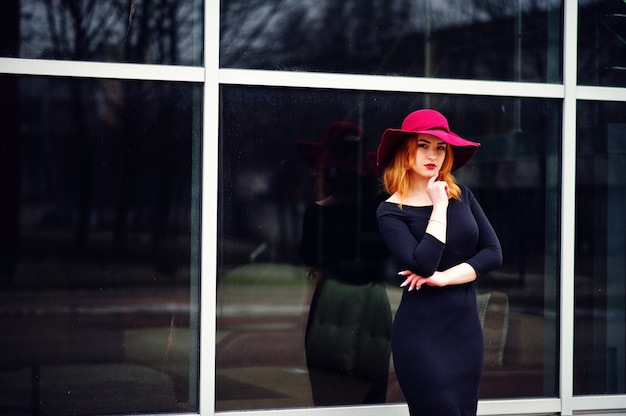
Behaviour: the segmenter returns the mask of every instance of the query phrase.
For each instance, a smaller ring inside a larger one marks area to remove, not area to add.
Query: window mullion
[[[561,415],[572,415],[573,407],[574,298],[575,221],[576,159],[576,94],[577,72],[577,0],[569,0],[564,3],[564,38],[563,77],[565,90],[563,106],[562,153],[561,225],[561,277],[560,316],[561,320],[560,335],[560,359],[559,374],[561,409]]]

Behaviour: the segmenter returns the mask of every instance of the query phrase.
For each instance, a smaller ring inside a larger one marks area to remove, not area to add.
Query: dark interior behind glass
[[[626,390],[626,369],[625,364],[626,340],[625,336],[626,322],[626,218],[623,211],[626,204],[626,184],[624,173],[626,169],[626,105],[621,103],[587,101],[578,103],[576,202],[576,249],[575,286],[574,393],[581,395],[604,394],[624,394]]]
[[[198,408],[198,330],[199,164],[199,132],[194,130],[194,123],[201,111],[197,85],[159,82],[2,76],[1,106],[3,115],[0,164],[3,195],[0,230],[0,319],[4,335],[0,350],[0,410],[2,414],[27,414],[72,415],[193,411]]]

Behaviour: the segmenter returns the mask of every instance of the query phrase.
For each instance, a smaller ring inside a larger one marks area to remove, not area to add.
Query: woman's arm
[[[466,197],[469,198],[470,209],[478,227],[478,233],[477,252],[470,258],[464,262],[443,271],[436,272],[430,277],[414,273],[412,269],[403,271],[398,274],[407,277],[401,286],[403,287],[408,286],[408,290],[419,289],[424,284],[441,287],[451,285],[468,283],[496,268],[500,267],[502,263],[502,256],[500,243],[494,230],[480,206],[471,192],[467,190]]]
[[[479,277],[501,266],[502,264],[502,254],[500,242],[492,226],[478,202],[472,194],[468,192],[471,196],[470,207],[479,229],[479,239],[477,243],[477,253],[467,261],[474,269]]]
[[[423,276],[430,276],[437,270],[446,244],[448,197],[449,192],[446,182],[437,180],[439,173],[435,173],[428,181],[426,191],[433,207],[429,217],[422,217],[426,223],[425,230],[421,236],[414,235],[415,229],[410,229],[407,221],[417,222],[420,217],[403,217],[402,213],[390,213],[381,215],[380,207],[377,213],[381,234],[392,255],[405,267]],[[384,211],[390,210],[387,206]]]
[[[477,272],[467,263],[462,263],[443,271],[436,271],[431,277],[422,277],[408,270],[398,273],[403,276],[407,276],[407,278],[401,285],[402,288],[408,286],[408,290],[411,291],[415,289],[419,290],[424,285],[440,287],[452,285],[457,285],[472,282],[477,278]]]
[[[429,276],[433,274],[439,265],[445,244],[430,234],[426,233],[418,240],[412,233],[402,212],[391,212],[397,208],[384,205],[385,204],[391,205],[391,203],[384,203],[378,212],[378,219],[379,229],[384,241],[392,255],[401,266],[424,276]],[[423,218],[424,223],[428,221],[428,218]],[[433,228],[439,224],[434,224]]]

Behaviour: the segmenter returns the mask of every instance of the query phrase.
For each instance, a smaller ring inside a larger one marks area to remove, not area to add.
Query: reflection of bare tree
[[[104,82],[93,79],[87,79],[70,83],[70,93],[66,100],[71,122],[64,139],[72,153],[66,164],[73,168],[78,190],[75,199],[75,215],[74,232],[76,247],[84,249],[94,217],[94,164],[96,148],[94,141],[100,127],[95,117],[93,97],[99,95],[108,101],[102,105],[108,109],[107,116],[121,144],[119,148],[118,186],[112,188],[117,193],[108,199],[114,204],[113,241],[115,251],[122,252],[135,223],[141,221],[151,230],[154,242],[160,242],[168,227],[172,203],[172,178],[167,176],[181,167],[171,165],[171,146],[177,139],[176,127],[181,121],[176,119],[177,95],[169,92],[169,84],[126,82],[119,82],[120,94],[106,94]],[[126,62],[150,62],[178,64],[181,59],[188,60],[190,52],[183,49],[193,41],[193,1],[159,0],[115,0],[104,2],[93,0],[38,0],[22,6],[23,46],[39,42],[47,45],[45,55],[57,59],[88,60],[112,60]],[[159,158],[161,163],[159,171],[161,182],[153,181],[142,191],[149,195],[141,200],[137,191],[146,182],[145,176],[154,174],[142,171],[145,157]],[[156,94],[160,99],[150,99],[150,94]]]
[[[190,0],[111,0],[107,1],[89,0],[35,0],[20,3],[21,22],[20,37],[20,56],[26,58],[42,58],[111,61],[122,61],[125,57],[124,49],[129,46],[139,53],[135,56],[135,62],[166,64],[198,64],[201,50],[200,45],[196,41],[202,31],[200,25],[201,10]]]
[[[154,245],[157,252],[162,248],[160,244],[165,233],[172,202],[172,181],[168,174],[171,163],[169,156],[163,149],[168,149],[168,142],[176,141],[171,136],[163,133],[167,131],[173,131],[172,109],[176,107],[175,94],[165,93],[160,96],[160,100],[149,101],[153,107],[137,114],[137,110],[145,106],[147,92],[142,84],[126,83],[120,108],[120,116],[122,120],[124,150],[121,167],[125,180],[121,183],[114,230],[114,247],[118,250],[124,250],[129,230],[131,214],[133,207],[133,195],[140,168],[137,162],[141,151],[145,150],[146,140],[150,140],[151,146],[156,147],[156,154],[163,163],[159,171],[162,175],[156,185],[155,205],[151,219]],[[138,8],[135,0],[128,0],[127,5],[129,26],[123,52],[125,62],[141,62],[152,44],[161,56],[168,56],[168,62],[176,64],[178,59],[177,48],[178,43],[177,16],[178,2],[170,0],[144,0]],[[147,125],[156,125],[158,128],[148,128],[148,134],[145,130]],[[164,85],[160,88],[165,91],[169,87]],[[150,138],[151,133],[158,137]],[[138,123],[138,118],[144,121]],[[150,116],[155,117],[151,122]]]
[[[117,36],[120,29],[120,12],[119,4],[112,2],[99,2],[95,0],[76,1],[68,0],[42,0],[45,10],[45,16],[51,43],[51,49],[50,54],[54,57],[81,60],[92,59],[102,53],[108,43]]]
[[[48,25],[49,35],[52,42],[51,55],[58,57],[65,57],[81,60],[87,59],[100,53],[106,40],[105,36],[110,36],[115,14],[108,10],[113,6],[105,6],[102,17],[92,11],[103,9],[96,7],[96,1],[64,1],[42,0]],[[92,153],[89,144],[90,132],[85,110],[87,98],[96,85],[94,81],[70,83],[71,95],[69,106],[72,116],[73,128],[69,129],[68,146],[73,150],[72,165],[76,167],[76,176],[78,180],[78,194],[77,219],[75,229],[75,242],[77,249],[84,249],[89,230],[89,220],[93,205],[93,176],[91,166]],[[96,18],[100,21],[103,16],[101,26],[96,26]]]
[[[482,75],[503,60],[502,52],[511,53],[516,46],[514,42],[522,33],[530,43],[538,36],[542,40],[547,30],[545,13],[547,9],[560,7],[559,0],[512,2],[493,0],[474,1],[458,0],[439,1],[435,0],[372,0],[365,2],[350,0],[339,2],[331,0],[229,0],[222,9],[220,61],[221,66],[272,69],[302,69],[318,71],[345,72],[392,73],[450,77],[458,64],[464,60],[469,61],[461,74],[465,77],[474,73]],[[515,78],[511,67],[504,67],[500,78]],[[532,27],[522,29],[519,23],[523,20],[532,22]],[[529,66],[541,58],[526,58]],[[468,60],[474,54],[482,59]]]

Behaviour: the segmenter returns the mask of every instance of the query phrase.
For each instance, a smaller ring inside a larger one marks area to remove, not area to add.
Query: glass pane
[[[345,1],[323,0],[312,2],[292,2],[277,0],[221,0],[220,65],[225,68],[239,68],[377,74],[469,79],[542,82],[561,82],[561,1],[510,2],[411,0],[349,0]]]
[[[193,411],[198,410],[198,328],[199,164],[200,130],[195,123],[201,113],[201,87],[188,84],[160,83],[111,80],[0,76],[2,141],[0,155],[0,186],[3,190],[0,220],[0,321],[4,332],[0,350],[0,414],[59,415],[128,414]]]
[[[602,394],[626,394],[626,218],[623,211],[626,206],[626,182],[624,174],[626,170],[626,103],[580,102],[578,106],[577,158],[576,249],[575,292],[576,305],[575,332],[574,392],[581,395]]]
[[[579,84],[589,85],[626,87],[626,2],[606,0],[579,1],[578,48],[578,79]]]
[[[383,245],[381,250],[377,228],[368,228],[375,216],[370,201],[385,198],[369,180],[358,175],[349,176],[348,189],[352,191],[353,216],[333,216],[325,222],[316,222],[314,201],[321,199],[319,178],[325,173],[339,178],[338,170],[317,170],[306,162],[310,149],[303,152],[297,141],[319,142],[334,122],[348,121],[365,129],[364,150],[375,151],[384,128],[399,127],[405,115],[417,108],[437,108],[447,115],[458,134],[483,143],[475,158],[455,176],[473,190],[500,238],[504,254],[504,266],[480,279],[477,286],[484,312],[486,343],[484,373],[480,390],[482,398],[554,397],[557,391],[557,303],[559,198],[560,101],[493,97],[477,97],[223,86],[221,96],[218,276],[216,409],[227,410],[298,407],[404,401],[388,353],[390,313],[394,315],[402,293],[396,271]],[[357,350],[346,346],[356,338],[320,335],[316,325],[320,319],[350,318],[358,315],[360,300],[370,296],[376,299],[375,320],[357,319],[357,327],[377,334],[376,342]],[[336,240],[320,238],[316,253],[324,253],[324,265],[308,278],[307,234],[332,233],[333,229],[341,230]],[[345,357],[370,357],[359,364],[342,362]],[[341,280],[327,277],[337,268],[343,272]],[[368,236],[367,241],[354,237],[355,229]],[[349,280],[347,276],[358,276],[359,283]],[[360,228],[352,225],[360,216]],[[366,162],[358,172],[365,175]],[[339,261],[346,252],[350,260]]]
[[[36,0],[21,1],[17,0],[3,1],[3,12],[0,16],[0,31],[2,38],[1,56],[42,59],[119,62],[182,65],[202,65],[202,46],[203,2],[199,0],[167,0],[155,2],[143,1],[109,0],[52,1]]]

